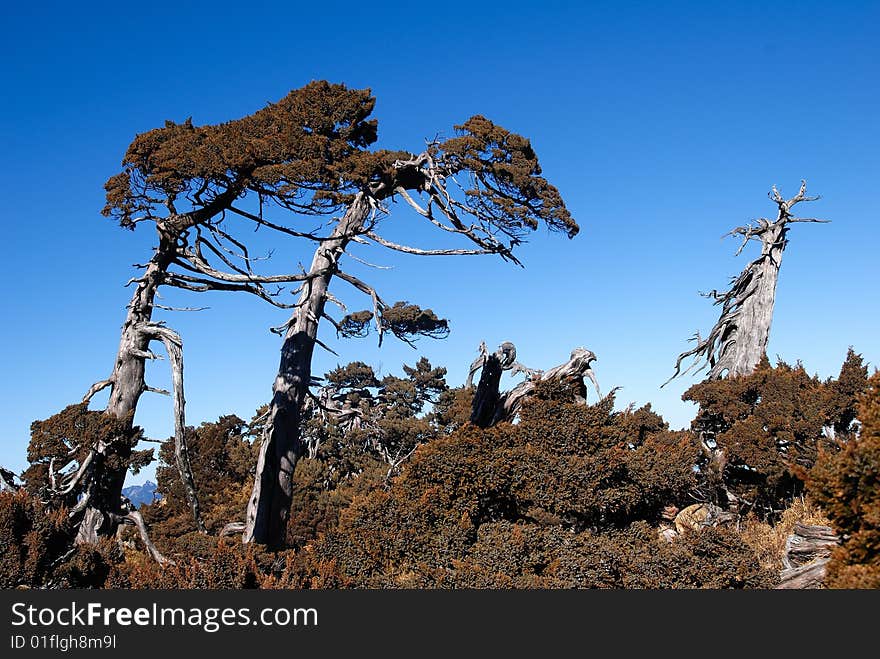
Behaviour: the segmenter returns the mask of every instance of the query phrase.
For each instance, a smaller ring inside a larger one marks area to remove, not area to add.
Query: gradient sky
[[[382,147],[420,151],[427,139],[478,113],[531,138],[547,178],[556,184],[583,231],[573,241],[540,229],[520,251],[524,270],[489,257],[417,258],[365,247],[358,255],[392,270],[353,266],[390,300],[410,299],[450,319],[453,334],[445,341],[422,340],[415,351],[391,339],[378,351],[374,339],[340,342],[324,331],[341,356],[319,355],[315,373],[358,358],[389,374],[422,355],[449,369],[448,382],[461,385],[479,342],[515,341],[521,362],[543,370],[566,360],[570,349],[583,344],[598,355],[595,371],[604,391],[619,385],[618,406],[651,402],[675,428],[687,427],[695,409],[679,397],[696,379],[685,376],[660,389],[692,333],[712,327],[718,310],[697,292],[723,287],[755,251],[733,258],[738,242],[721,234],[756,217],[776,215],[765,194],[774,183],[792,197],[802,177],[823,198],[801,213],[833,220],[828,225],[794,224],[782,267],[769,355],[802,363],[823,378],[837,374],[849,345],[879,364],[877,268],[880,125],[877,120],[880,6],[877,2],[457,3],[178,3],[3,3],[0,69],[5,97],[0,107],[4,249],[0,287],[3,302],[0,465],[23,469],[30,424],[79,399],[91,383],[109,375],[135,263],[148,260],[154,238],[148,225],[128,233],[101,216],[104,181],[115,172],[132,137],[169,119],[213,123],[246,115],[315,78],[373,89]],[[184,336],[189,424],[232,412],[246,418],[269,398],[281,343],[267,328],[282,323],[287,314],[254,298],[231,294],[181,295],[166,293],[167,302],[212,307],[200,313],[175,314],[168,321]],[[136,417],[151,438],[171,435],[171,400],[146,394]],[[395,205],[386,235],[431,247],[438,239]],[[309,258],[309,244],[280,247],[273,260],[277,268]],[[159,362],[147,374],[154,387],[167,384],[167,363]]]

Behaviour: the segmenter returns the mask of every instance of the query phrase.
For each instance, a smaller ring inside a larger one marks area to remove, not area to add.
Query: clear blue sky
[[[850,344],[873,364],[879,363],[877,270],[880,125],[877,120],[880,6],[877,2],[459,3],[214,3],[3,3],[0,68],[5,101],[0,106],[4,255],[2,260],[3,356],[0,463],[22,469],[30,424],[79,399],[90,384],[110,373],[135,262],[147,261],[154,238],[146,226],[131,234],[100,216],[104,181],[116,171],[133,136],[169,119],[211,123],[245,115],[316,78],[374,90],[382,147],[419,150],[427,139],[478,112],[532,139],[547,176],[560,190],[583,231],[572,241],[540,230],[520,252],[525,270],[485,257],[427,259],[363,250],[360,255],[393,270],[357,269],[391,300],[409,299],[450,318],[453,334],[445,341],[421,341],[418,352],[389,340],[379,351],[371,339],[336,344],[342,359],[322,354],[315,372],[358,358],[393,373],[422,354],[448,367],[450,384],[461,384],[479,342],[515,341],[524,364],[545,369],[566,360],[570,348],[584,344],[599,356],[595,371],[603,389],[621,385],[618,403],[651,401],[674,428],[687,426],[695,410],[679,396],[695,380],[685,377],[659,389],[693,332],[710,328],[718,311],[697,292],[724,286],[752,252],[735,259],[736,242],[719,238],[730,228],[775,211],[765,194],[773,183],[793,195],[802,177],[824,198],[807,211],[833,223],[793,226],[782,269],[769,352],[826,377],[836,374]],[[283,321],[286,313],[235,295],[169,295],[168,300],[212,309],[170,318],[185,340],[188,419],[193,424],[232,412],[245,417],[269,398],[280,341],[266,329]],[[152,438],[170,435],[170,399],[147,394],[136,418]],[[411,217],[402,212],[387,224],[391,235],[429,246],[435,235],[411,228]],[[307,246],[291,245],[275,258],[308,260]],[[151,384],[167,383],[165,362],[150,367]]]

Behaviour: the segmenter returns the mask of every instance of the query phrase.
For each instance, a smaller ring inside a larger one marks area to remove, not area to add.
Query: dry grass
[[[808,525],[831,525],[830,521],[821,510],[807,498],[798,498],[784,512],[780,520],[775,526],[759,520],[754,516],[747,516],[743,521],[740,532],[745,543],[750,546],[757,556],[762,566],[770,569],[781,570],[786,541],[797,523]]]

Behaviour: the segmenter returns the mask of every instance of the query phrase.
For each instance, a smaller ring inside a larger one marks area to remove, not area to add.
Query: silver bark
[[[709,366],[707,380],[751,374],[764,355],[770,334],[777,284],[783,253],[788,243],[787,234],[790,224],[797,222],[826,222],[812,218],[797,218],[792,213],[792,208],[800,202],[816,200],[820,197],[806,197],[806,182],[802,181],[798,194],[786,201],[774,185],[768,196],[777,205],[777,218],[772,221],[762,217],[749,225],[737,227],[726,235],[742,236],[742,243],[736,253],[738,256],[750,241],[758,241],[761,247],[760,255],[746,266],[727,291],[721,292],[715,290],[705,295],[722,307],[720,317],[704,340],[698,332],[695,337],[696,346],[678,356],[675,366],[675,372],[667,383],[682,373],[681,367],[684,360],[693,357],[695,361],[683,372],[687,372],[703,363],[701,367]]]

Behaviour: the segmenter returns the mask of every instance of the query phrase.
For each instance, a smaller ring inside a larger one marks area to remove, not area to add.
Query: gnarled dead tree
[[[230,220],[320,242],[318,236],[264,220],[261,209],[267,204],[312,215],[333,211],[348,200],[337,196],[339,177],[349,175],[339,166],[352,154],[375,139],[375,122],[365,121],[374,103],[368,93],[318,81],[290,93],[283,99],[245,118],[217,125],[195,126],[189,119],[183,123],[166,122],[165,126],[137,136],[123,159],[123,171],[106,182],[107,204],[103,214],[117,218],[122,227],[133,229],[141,223],[153,223],[159,240],[151,260],[140,267],[144,273],[128,282],[136,284],[127,313],[111,375],[91,387],[83,399],[87,402],[102,389],[111,388],[106,414],[128,424],[117,439],[90,448],[91,463],[74,468],[85,475],[76,485],[84,493],[78,542],[113,534],[119,522],[129,513],[121,508],[121,493],[128,465],[122,457],[136,439],[133,418],[143,392],[169,393],[146,385],[145,361],[158,358],[149,348],[155,340],[164,344],[172,369],[177,467],[198,528],[204,532],[195,485],[188,462],[184,410],[182,341],[175,332],[153,318],[154,310],[167,308],[155,302],[161,285],[192,291],[237,291],[250,293],[275,305],[288,308],[268,286],[307,281],[321,276],[321,269],[293,274],[257,274],[248,248],[224,222]],[[248,202],[258,208],[257,214],[249,211]]]
[[[748,264],[740,275],[733,280],[729,289],[723,292],[713,291],[705,295],[722,307],[719,319],[705,338],[696,333],[694,348],[679,355],[675,365],[675,372],[669,382],[682,373],[681,367],[684,360],[693,357],[695,361],[683,372],[687,372],[704,362],[700,368],[709,367],[707,380],[751,374],[765,353],[772,320],[776,288],[783,252],[787,244],[787,234],[790,224],[798,222],[827,222],[819,219],[795,217],[792,213],[794,206],[801,202],[817,200],[820,196],[806,197],[806,182],[802,181],[799,192],[787,201],[774,185],[768,196],[778,206],[777,218],[773,221],[763,218],[757,219],[755,223],[735,228],[728,235],[742,236],[742,243],[736,253],[738,256],[751,240],[761,244],[761,254]]]
[[[301,439],[304,406],[309,394],[312,357],[315,345],[323,345],[317,337],[320,320],[327,318],[326,301],[337,302],[328,290],[334,277],[370,298],[371,310],[333,322],[338,330],[354,323],[359,330],[374,321],[380,343],[386,331],[406,340],[406,336],[433,335],[447,331],[445,322],[413,305],[387,305],[374,287],[343,270],[340,262],[351,242],[371,242],[394,251],[423,256],[494,254],[518,264],[513,252],[528,231],[544,223],[550,230],[561,230],[571,237],[579,231],[556,188],[542,177],[537,158],[528,140],[476,115],[459,127],[457,137],[429,143],[421,154],[380,152],[364,154],[364,162],[372,161],[367,181],[353,181],[346,189],[354,192],[344,214],[318,246],[294,312],[286,325],[279,368],[274,382],[273,397],[261,446],[253,492],[249,503],[244,541],[278,546],[284,542],[291,503],[293,470],[303,450]],[[379,224],[390,215],[386,202],[399,197],[419,216],[441,231],[467,241],[469,247],[429,249],[391,242],[378,233]]]
[[[466,387],[472,387],[474,374],[482,368],[481,376],[473,400],[471,422],[480,427],[488,427],[497,423],[514,421],[523,403],[533,392],[537,381],[561,380],[573,382],[576,386],[576,403],[586,404],[587,388],[583,378],[588,378],[594,385],[597,395],[601,397],[599,386],[592,368],[592,363],[597,358],[590,350],[580,347],[573,350],[568,361],[545,372],[528,368],[516,361],[516,349],[513,343],[505,342],[492,354],[488,353],[485,342],[480,342],[479,355],[470,366]],[[525,373],[526,379],[509,392],[500,393],[500,377],[504,371],[509,371],[511,375]]]
[[[11,492],[17,491],[20,487],[15,481],[17,476],[10,470],[0,467],[0,491],[6,490]]]

